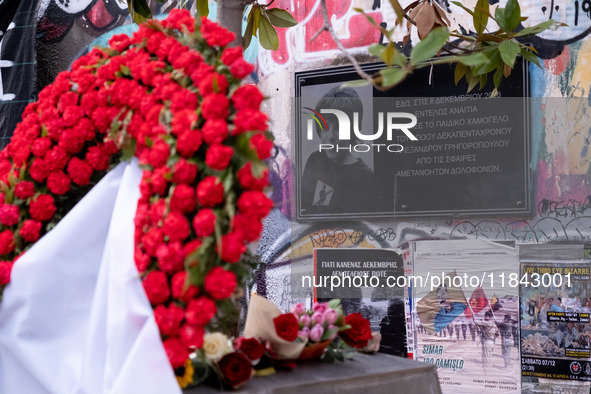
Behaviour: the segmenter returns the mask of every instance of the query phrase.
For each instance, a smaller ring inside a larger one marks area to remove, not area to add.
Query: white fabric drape
[[[133,247],[134,219],[139,192],[141,172],[135,160],[130,164],[122,163],[112,171],[49,233],[35,244],[14,266],[11,283],[5,290],[3,299],[0,303],[0,394],[38,393],[73,394],[115,393],[181,393],[163,348],[150,304],[143,290],[133,259]]]

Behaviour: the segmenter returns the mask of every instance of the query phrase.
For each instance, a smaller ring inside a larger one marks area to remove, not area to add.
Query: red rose
[[[238,58],[231,64],[230,69],[232,75],[236,78],[241,79],[245,77],[254,71],[254,66],[246,61],[242,58]]]
[[[202,106],[202,114],[203,118],[207,120],[212,119],[224,119],[228,116],[229,106],[229,101],[224,94],[210,94],[203,99]]]
[[[242,353],[236,352],[225,354],[218,363],[218,367],[222,375],[225,382],[234,389],[238,388],[250,379],[254,372],[251,362]]]
[[[233,147],[222,145],[213,145],[208,148],[206,152],[205,163],[211,168],[215,170],[223,170],[228,167],[230,161],[234,153]]]
[[[9,261],[0,261],[0,286],[8,284],[10,282],[11,274],[13,263]]]
[[[205,123],[201,130],[203,137],[207,144],[211,145],[220,144],[229,134],[227,122],[222,119],[208,119]]]
[[[218,178],[214,176],[207,176],[198,184],[196,189],[197,195],[197,199],[200,205],[207,207],[213,207],[222,202],[224,198],[224,191],[223,186]]]
[[[190,348],[195,348],[199,349],[202,348],[203,344],[204,331],[203,327],[189,324],[184,324],[181,328],[179,332],[180,339],[184,345]]]
[[[271,156],[271,151],[273,147],[273,142],[266,139],[265,135],[260,134],[256,134],[251,138],[250,143],[252,148],[256,150],[259,159],[264,160]]]
[[[214,299],[219,300],[229,298],[234,292],[237,285],[236,277],[233,272],[225,270],[221,267],[215,267],[205,276],[204,283],[204,290]]]
[[[205,208],[201,209],[193,219],[193,228],[195,232],[198,237],[207,237],[213,233],[216,221],[216,216],[214,212],[210,209]]]
[[[24,240],[28,242],[36,242],[39,238],[39,236],[42,224],[40,222],[33,220],[26,220],[23,224],[19,232],[19,233]]]
[[[6,226],[11,226],[18,223],[19,217],[19,207],[15,205],[9,204],[4,204],[0,206],[0,223]]]
[[[31,200],[29,208],[29,212],[32,219],[42,222],[46,221],[52,218],[56,210],[53,197],[46,194],[42,194]]]
[[[62,195],[69,191],[70,187],[70,177],[62,171],[54,171],[49,174],[47,180],[47,186],[50,191],[54,194],[58,195]]]
[[[177,143],[177,150],[181,156],[187,158],[191,158],[199,148],[202,143],[202,138],[200,132],[196,130],[187,130],[178,136]]]
[[[240,87],[235,91],[231,98],[235,108],[238,111],[244,109],[251,109],[258,110],[262,101],[264,97],[258,88],[254,85],[248,84]]]
[[[225,94],[228,87],[228,83],[224,75],[222,75],[215,73],[211,73],[200,82],[198,86],[200,95],[204,97],[212,93],[218,93]]]
[[[173,368],[177,368],[182,367],[189,356],[189,353],[187,349],[178,338],[174,337],[173,338],[169,338],[163,341],[164,348],[170,362]]]
[[[349,315],[345,319],[345,323],[351,326],[351,328],[340,332],[339,336],[349,345],[356,348],[362,348],[367,346],[369,340],[372,339],[372,334],[369,320],[362,317],[360,313],[354,313]]]
[[[9,230],[6,230],[0,233],[0,255],[8,254],[9,253],[13,251],[15,247],[14,240],[14,236],[13,232]]]
[[[243,188],[248,189],[257,190],[261,190],[267,186],[269,186],[269,182],[268,177],[269,171],[267,167],[263,168],[263,169],[258,177],[255,177],[252,170],[252,164],[253,163],[249,162],[241,168],[237,173],[237,177],[239,182]]]
[[[145,278],[142,283],[147,296],[151,304],[155,305],[163,303],[167,301],[170,296],[170,289],[168,284],[168,280],[166,274],[160,271],[155,270],[149,273]]]
[[[287,341],[292,342],[298,337],[299,324],[297,319],[293,313],[287,313],[279,316],[273,319],[274,324],[277,335],[281,338]]]
[[[198,172],[198,168],[197,164],[190,163],[186,159],[180,158],[175,164],[173,168],[173,182],[177,184],[188,184],[192,183],[195,179]]]
[[[242,352],[246,357],[252,361],[258,360],[263,356],[265,351],[265,347],[255,338],[250,338],[240,337],[235,340],[233,345],[235,350]]]
[[[183,213],[188,213],[194,211],[196,207],[196,196],[195,189],[185,184],[178,184],[174,189],[171,198],[170,202],[170,206],[171,210],[175,211],[179,211]]]
[[[165,235],[168,236],[171,242],[176,241],[182,241],[187,238],[190,234],[190,226],[189,222],[183,214],[177,211],[174,211],[169,213],[167,217],[164,220],[162,228]]]
[[[241,236],[239,233],[228,233],[222,237],[221,253],[218,247],[218,253],[223,261],[230,263],[235,263],[239,261],[242,255],[246,250],[246,246],[245,246]]]
[[[232,231],[240,235],[242,239],[246,242],[251,242],[257,240],[262,232],[263,226],[260,220],[254,217],[242,214],[243,213],[237,213],[234,217],[232,221]]]
[[[228,66],[229,66],[237,59],[242,57],[242,52],[243,52],[241,47],[234,47],[230,48],[226,48],[223,52],[220,59],[222,63]]]
[[[172,294],[174,298],[184,302],[188,302],[192,299],[199,293],[199,289],[195,286],[187,282],[187,271],[180,271],[175,274],[172,278],[171,283],[172,290]]]
[[[164,242],[163,238],[163,234],[161,230],[157,228],[151,228],[147,233],[142,236],[141,242],[144,250],[148,255],[152,256],[156,256],[157,247]]]
[[[15,195],[17,198],[25,200],[33,196],[35,191],[34,190],[34,184],[31,182],[26,181],[22,181],[16,185],[14,191]]]
[[[93,172],[93,170],[87,162],[76,157],[73,157],[68,164],[67,171],[73,182],[78,185],[83,186],[88,185],[90,181],[90,178]]]
[[[182,248],[180,242],[173,242],[169,244],[160,244],[157,248],[156,252],[156,256],[158,260],[158,268],[164,272],[170,274],[184,269],[184,256]]]
[[[241,213],[261,219],[268,215],[273,207],[273,203],[263,192],[259,191],[244,191],[240,196],[237,201],[237,205]]]
[[[215,315],[217,311],[216,305],[211,299],[202,296],[196,299],[189,301],[188,305],[185,312],[185,317],[188,323],[200,326],[207,324]]]
[[[168,336],[175,335],[180,327],[180,324],[184,317],[184,310],[180,307],[172,303],[167,307],[163,305],[158,305],[154,310],[154,317],[157,325],[161,334]]]

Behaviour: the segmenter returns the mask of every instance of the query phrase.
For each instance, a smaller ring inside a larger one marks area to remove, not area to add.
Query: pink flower
[[[310,331],[309,336],[310,340],[314,342],[320,342],[321,339],[324,332],[324,330],[321,325],[322,324],[316,324]]]
[[[328,304],[326,303],[315,303],[313,307],[313,311],[316,312],[324,313],[328,307]]]
[[[324,316],[322,312],[317,311],[313,313],[311,319],[312,324],[322,325],[324,322]]]
[[[302,327],[309,327],[311,320],[310,316],[306,314],[303,314],[300,318],[299,320]]]
[[[338,317],[338,315],[337,311],[331,308],[327,308],[323,315],[324,319],[325,322],[330,325],[333,325],[336,321]]]
[[[292,306],[292,313],[293,313],[297,316],[299,316],[305,313],[305,306],[302,304],[304,303],[299,303]]]
[[[338,334],[338,327],[335,326],[331,324],[329,324],[327,328],[327,330],[332,330],[330,335],[327,339],[332,341]]]
[[[302,340],[306,340],[309,337],[310,331],[308,327],[305,327],[298,331],[298,337],[302,339]]]

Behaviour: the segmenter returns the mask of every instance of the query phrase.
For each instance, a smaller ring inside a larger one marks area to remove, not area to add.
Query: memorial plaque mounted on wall
[[[351,218],[433,216],[522,215],[531,213],[529,170],[529,93],[527,63],[517,61],[511,75],[502,82],[497,97],[491,98],[492,80],[481,90],[468,91],[465,81],[454,84],[454,66],[438,65],[417,70],[399,85],[385,92],[368,87],[342,89],[342,83],[360,79],[350,66],[296,73],[294,139],[294,156],[296,184],[296,215],[298,220],[329,220]],[[366,72],[376,72],[383,64],[365,65]]]

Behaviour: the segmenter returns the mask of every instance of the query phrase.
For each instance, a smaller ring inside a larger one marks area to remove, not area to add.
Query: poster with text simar
[[[519,264],[514,247],[498,243],[478,240],[454,240],[449,241],[422,241],[414,243],[412,250],[414,266],[414,309],[413,314],[416,337],[415,359],[436,365],[443,393],[520,393],[520,367],[518,351],[518,283],[509,283],[509,277],[518,277]]]
[[[591,293],[590,266],[588,262],[571,262],[549,263],[523,262],[521,266],[520,283],[521,359],[522,376],[549,379],[591,381],[590,343],[591,333],[590,317],[591,309]]]

